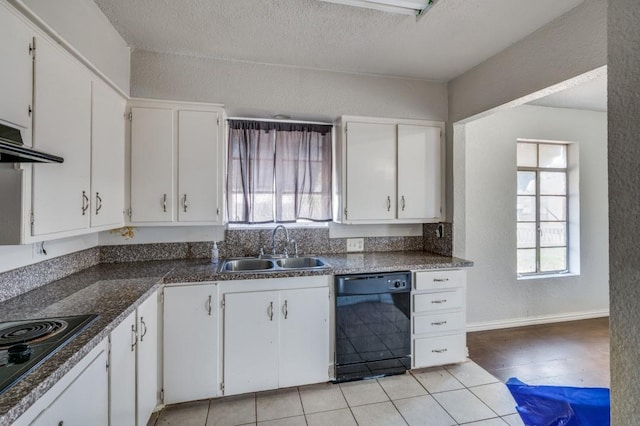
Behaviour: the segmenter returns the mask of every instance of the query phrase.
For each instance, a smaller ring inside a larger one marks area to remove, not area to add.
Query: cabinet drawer
[[[448,364],[465,361],[465,344],[464,333],[430,338],[414,339],[414,367],[424,367]]]
[[[459,270],[445,270],[441,271],[432,271],[416,272],[415,277],[415,290],[428,290],[444,288],[448,288],[463,287],[465,284],[465,278],[466,274],[465,271]]]
[[[461,330],[463,327],[463,313],[460,311],[456,312],[432,315],[414,316],[414,334],[434,333],[451,331],[456,330]]]
[[[414,313],[424,312],[428,312],[440,310],[460,308],[463,306],[463,289],[458,288],[447,291],[443,291],[439,292],[418,294],[414,295]]]

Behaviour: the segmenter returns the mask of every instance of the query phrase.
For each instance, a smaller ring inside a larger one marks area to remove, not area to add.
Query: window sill
[[[576,277],[581,275],[577,273],[568,272],[566,273],[539,274],[534,275],[518,276],[517,279],[519,281],[533,280],[542,279],[557,278]]]

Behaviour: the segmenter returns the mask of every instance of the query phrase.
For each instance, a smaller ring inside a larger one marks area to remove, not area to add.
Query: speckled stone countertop
[[[98,344],[140,304],[164,283],[178,283],[319,275],[331,275],[390,271],[457,268],[474,266],[472,262],[461,259],[437,255],[421,251],[319,255],[332,267],[323,270],[289,271],[262,273],[220,273],[217,266],[208,260],[173,260],[107,264],[97,265],[0,303],[0,321],[18,320],[87,314],[98,314],[100,318],[19,382],[0,395],[0,426],[9,425],[14,421]]]
[[[238,273],[219,273],[217,265],[212,264],[207,260],[199,260],[185,261],[170,272],[164,277],[164,283],[182,283],[206,281],[216,281],[303,276],[318,275],[334,275],[412,270],[444,269],[468,267],[473,266],[473,262],[453,257],[448,257],[422,251],[410,251],[406,252],[378,252],[318,255],[331,266],[321,270],[306,270],[251,273],[246,272]]]
[[[87,314],[98,314],[99,318],[85,330],[79,334],[52,356],[0,396],[0,426],[8,425],[12,423],[99,343],[141,303],[145,300],[161,285],[163,276],[176,266],[177,261],[162,261],[119,264],[102,264],[87,269],[0,303],[0,321],[19,320]]]

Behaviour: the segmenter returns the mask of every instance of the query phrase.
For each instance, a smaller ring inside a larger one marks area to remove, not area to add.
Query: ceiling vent
[[[417,16],[418,17],[422,16],[425,12],[437,2],[437,0],[320,0],[327,2],[372,9],[386,12]]]

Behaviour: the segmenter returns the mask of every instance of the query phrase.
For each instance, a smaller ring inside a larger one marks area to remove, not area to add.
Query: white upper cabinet
[[[223,218],[224,146],[223,122],[225,113],[219,105],[181,103],[177,102],[133,100],[131,104],[131,211],[130,222],[137,225],[200,225],[223,224]]]
[[[174,131],[173,110],[165,108],[132,107],[131,113],[131,222],[173,222],[173,186],[174,182],[173,161],[173,147]]]
[[[218,166],[212,168],[212,164],[218,165],[220,160],[220,143],[218,137],[219,114],[217,112],[180,110],[178,114],[178,193],[179,197],[178,218],[180,222],[206,222],[219,216],[220,197],[223,192],[219,190],[218,179]]]
[[[379,219],[388,220],[395,218],[396,194],[396,132],[395,125],[391,124],[361,123],[353,122],[348,125],[346,149],[346,194],[348,202],[348,219],[353,221],[362,220],[375,220]]]
[[[126,101],[113,90],[104,83],[94,80],[92,86],[92,105],[91,198],[91,227],[118,227],[124,225],[124,194],[125,180],[124,159],[125,115]]]
[[[444,123],[418,120],[406,120],[343,116],[338,124],[338,136],[336,152],[336,170],[337,180],[335,204],[337,206],[335,220],[342,223],[354,224],[438,222],[442,220],[443,190],[444,182],[443,165]]]
[[[0,71],[0,91],[1,95],[0,106],[0,119],[11,125],[24,128],[31,128],[31,119],[30,112],[32,100],[32,60],[30,49],[34,33],[16,13],[11,10],[2,2],[0,6],[0,57],[3,65]],[[31,141],[25,141],[29,146]]]
[[[63,157],[65,162],[61,164],[38,164],[33,167],[33,187],[32,204],[33,220],[32,232],[34,236],[51,234],[88,228],[90,215],[90,165],[91,115],[91,76],[88,71],[53,42],[43,38],[36,38],[36,45],[33,133],[34,148]]]
[[[398,125],[397,147],[398,163],[398,188],[398,219],[439,219],[441,215],[441,140],[440,135],[441,131],[439,127],[408,125]]]

